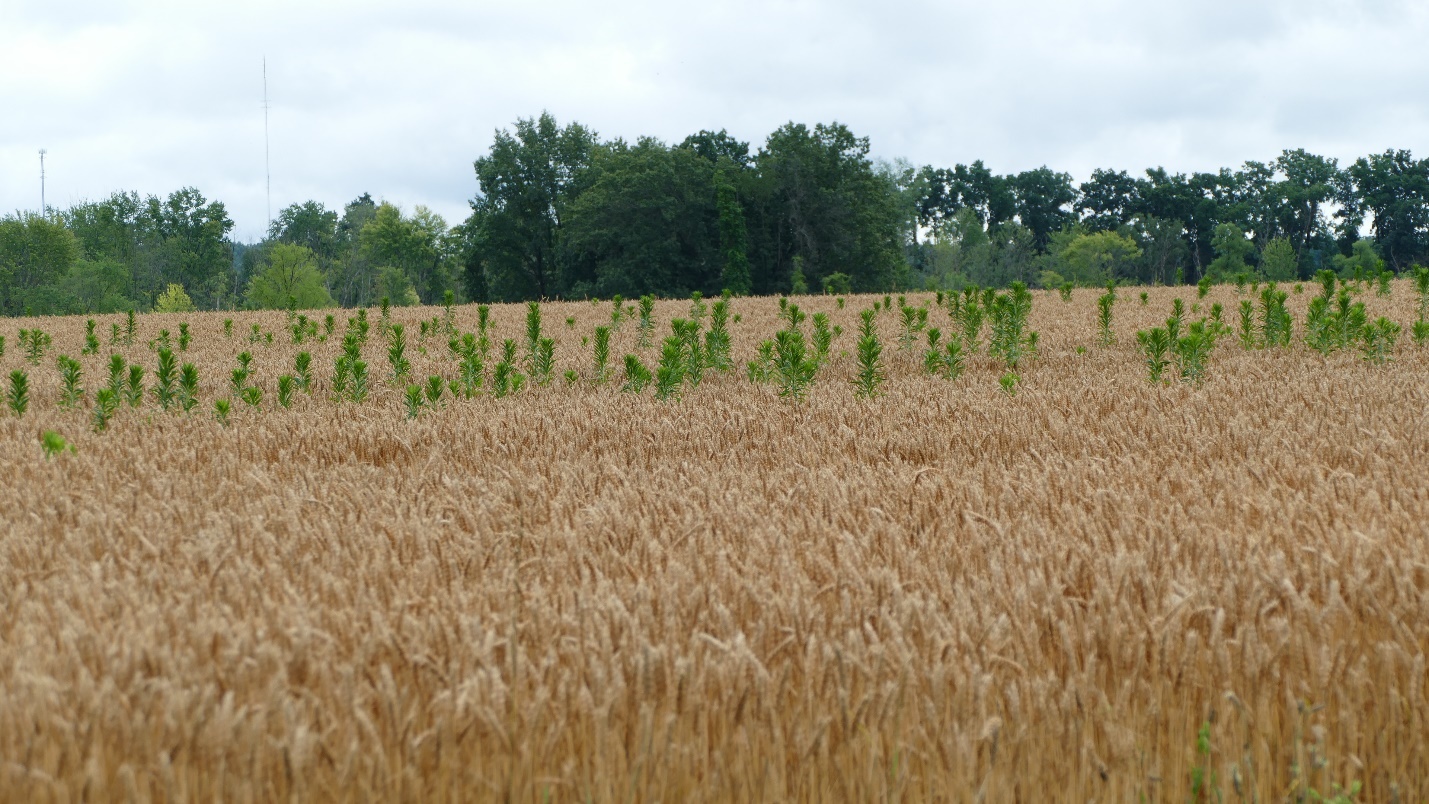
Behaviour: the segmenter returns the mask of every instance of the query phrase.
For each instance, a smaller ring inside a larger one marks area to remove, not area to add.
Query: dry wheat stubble
[[[1428,797],[1424,655],[1429,646],[1429,578],[1425,355],[1405,345],[1391,365],[1372,369],[1354,356],[1217,348],[1204,387],[1149,387],[1131,335],[1165,317],[1173,292],[1153,288],[1149,306],[1119,302],[1116,347],[1095,347],[1094,291],[1079,291],[1070,305],[1039,293],[1031,320],[1043,343],[1015,398],[997,388],[997,368],[980,355],[954,384],[921,375],[916,356],[897,352],[894,313],[879,318],[891,375],[884,398],[858,402],[848,386],[857,311],[872,298],[798,300],[845,329],[806,405],[788,405],[739,376],[711,376],[672,405],[561,380],[508,399],[461,401],[406,423],[376,333],[366,349],[375,393],[361,408],[325,398],[338,343],[287,344],[283,314],[238,314],[229,340],[217,314],[141,317],[141,342],[188,319],[203,383],[200,416],[123,411],[107,434],[89,433],[87,412],[61,413],[52,355],[37,369],[7,351],[0,369],[29,368],[35,397],[26,419],[0,418],[0,758],[0,799],[140,799],[595,800],[973,799],[1184,799],[1200,724],[1211,720],[1213,770],[1271,799],[1297,778],[1321,791],[1358,778],[1374,801]],[[593,370],[579,339],[609,319],[609,305],[548,304],[559,372]],[[236,403],[227,429],[207,415],[240,351],[251,350],[265,400],[262,414]],[[734,349],[741,364],[779,325],[773,300],[735,300]],[[276,382],[300,348],[312,351],[318,393],[277,410]],[[411,337],[414,373],[455,375],[443,341]],[[83,320],[31,320],[54,334],[54,353],[78,353]],[[47,462],[39,455],[38,430],[61,430],[80,450]],[[524,308],[496,306],[494,339],[522,339]],[[1370,302],[1372,313],[1410,319],[1407,287]],[[91,400],[111,350],[83,359]],[[613,335],[612,355],[637,352],[634,321]],[[118,351],[153,370],[154,354],[139,342]],[[272,346],[243,339],[253,321],[276,333]],[[689,303],[659,303],[661,332]],[[411,334],[433,310],[397,310]],[[1211,297],[1234,310],[1234,288],[1216,288]],[[475,308],[461,307],[458,326],[475,329]]]

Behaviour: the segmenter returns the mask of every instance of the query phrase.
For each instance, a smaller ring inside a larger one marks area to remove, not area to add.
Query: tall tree
[[[221,304],[228,295],[228,277],[233,265],[231,247],[226,237],[233,226],[221,201],[210,202],[196,189],[189,187],[171,193],[165,201],[151,195],[146,202],[139,221],[150,254],[139,280],[138,292],[144,299],[152,299],[170,283],[181,283],[199,308],[211,308]]]
[[[1280,227],[1297,255],[1302,253],[1317,239],[1329,232],[1323,211],[1325,205],[1333,201],[1341,174],[1336,160],[1308,153],[1302,149],[1284,151],[1275,161],[1275,167],[1284,178],[1277,186],[1280,199]]]
[[[891,289],[905,261],[903,247],[907,239],[898,188],[876,172],[868,156],[868,138],[855,136],[844,124],[818,124],[812,129],[790,122],[772,133],[757,156],[761,237],[765,250],[755,267],[754,285],[757,292],[787,291],[792,285],[796,256],[808,286],[819,287],[821,278],[836,272],[850,276],[855,291]]]
[[[337,213],[328,209],[320,202],[310,200],[300,204],[293,204],[283,209],[269,226],[268,237],[272,240],[303,246],[309,249],[322,267],[326,268],[336,259],[337,253],[339,219]]]
[[[592,157],[587,185],[567,206],[560,239],[560,254],[572,294],[632,297],[649,293],[660,295],[685,295],[696,290],[705,293],[719,290],[721,260],[714,176],[716,165],[693,150],[681,147],[671,148],[652,138],[643,138],[631,147],[620,141],[596,148]]]
[[[263,265],[250,281],[246,294],[248,306],[258,309],[315,309],[332,307],[335,303],[325,286],[322,275],[318,269],[316,257],[310,249],[304,246],[280,242],[272,246]]]
[[[1077,197],[1069,174],[1056,172],[1044,166],[1017,174],[1011,182],[1015,197],[1015,207],[1018,220],[1032,232],[1034,243],[1039,250],[1045,248],[1051,234],[1071,224],[1075,219],[1071,206]]]
[[[49,216],[27,215],[22,217],[6,216],[0,219],[0,306],[7,315],[67,312],[55,286],[56,282],[69,273],[81,254],[79,242],[61,220]]]
[[[720,239],[721,269],[721,289],[736,295],[748,295],[753,288],[747,249],[747,228],[744,214],[732,176],[736,164],[730,159],[722,159],[718,162],[715,174],[716,201]]]
[[[362,249],[360,235],[363,228],[376,217],[377,204],[368,193],[364,193],[346,205],[336,227],[334,248],[338,258],[328,271],[328,286],[339,304],[345,307],[367,307],[375,303],[379,297],[375,292],[376,269]]]
[[[1089,180],[1079,186],[1080,196],[1076,207],[1082,218],[1082,222],[1089,231],[1113,231],[1130,223],[1137,211],[1141,198],[1142,183],[1128,175],[1125,171],[1115,171],[1107,169],[1095,169]]]
[[[927,167],[920,172],[924,194],[919,203],[920,226],[935,230],[944,222],[950,221],[960,209],[970,209],[975,212],[985,228],[991,228],[1012,219],[1016,212],[1015,196],[1009,180],[993,174],[979,159],[970,165],[957,165],[950,170]]]
[[[410,216],[405,216],[395,205],[384,203],[377,207],[374,217],[364,225],[359,235],[363,255],[374,265],[395,267],[401,271],[422,302],[430,304],[439,302],[446,290],[452,289],[454,282],[447,272],[448,233],[445,221],[438,215],[420,204]]]
[[[1429,251],[1429,160],[1415,160],[1408,150],[1389,151],[1358,159],[1345,170],[1340,193],[1343,241],[1352,242],[1368,217],[1378,252],[1397,271],[1402,271],[1414,263],[1425,259]]]
[[[539,118],[518,120],[514,132],[498,129],[490,153],[474,162],[479,191],[471,206],[482,258],[475,268],[484,271],[494,297],[503,300],[558,297],[565,289],[555,248],[565,209],[576,194],[576,186],[589,163],[596,141],[595,133],[574,122],[562,128],[550,114],[543,112]]]

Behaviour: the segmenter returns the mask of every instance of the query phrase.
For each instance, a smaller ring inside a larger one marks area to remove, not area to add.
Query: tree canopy
[[[1048,166],[1002,175],[980,160],[948,167],[873,160],[869,141],[841,123],[786,123],[753,146],[723,130],[701,130],[674,144],[651,138],[603,140],[588,127],[543,113],[496,131],[490,149],[472,161],[477,189],[467,219],[454,226],[426,207],[404,208],[364,192],[338,210],[309,199],[282,208],[259,243],[234,242],[226,208],[190,186],[161,197],[122,192],[45,216],[20,213],[0,217],[0,314],[143,311],[174,302],[169,286],[181,286],[195,308],[360,306],[440,302],[448,291],[467,302],[653,295],[873,291],[1056,282],[1194,283],[1205,276],[1227,280],[1242,273],[1285,281],[1308,278],[1324,268],[1363,275],[1384,266],[1398,272],[1429,261],[1429,162],[1401,149],[1363,156],[1343,168],[1335,159],[1299,150],[1213,172],[1175,173],[1157,165],[1138,173],[1101,167],[1081,182]]]

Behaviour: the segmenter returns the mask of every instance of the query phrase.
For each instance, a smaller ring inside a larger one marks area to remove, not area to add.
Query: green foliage
[[[188,414],[196,405],[198,400],[199,384],[198,372],[192,363],[186,363],[181,366],[179,378],[178,401],[181,408]]]
[[[712,309],[710,329],[705,335],[705,364],[718,371],[727,371],[733,367],[732,352],[732,340],[728,328],[729,304],[727,299],[722,298],[714,302]]]
[[[1367,324],[1367,314],[1364,302],[1355,302],[1347,289],[1342,289],[1334,298],[1334,305],[1326,295],[1318,296],[1310,301],[1307,314],[1306,341],[1311,348],[1323,354],[1353,346],[1361,341]]]
[[[506,339],[503,344],[503,358],[495,367],[492,377],[492,395],[499,399],[514,393],[519,393],[525,385],[526,377],[516,369],[515,364],[516,342],[511,339]]]
[[[250,280],[246,290],[246,299],[249,307],[255,309],[315,309],[336,306],[335,302],[327,289],[315,255],[312,250],[304,246],[279,242],[271,246],[262,265]]]
[[[942,333],[936,328],[932,328],[927,333],[928,346],[924,354],[924,367],[928,373],[951,380],[960,376],[964,368],[964,359],[961,346],[961,340],[956,336],[949,339],[945,344],[941,341]]]
[[[867,399],[877,397],[885,380],[885,376],[881,359],[882,347],[879,341],[876,326],[877,309],[865,309],[860,314],[860,328],[857,349],[857,371],[853,382],[856,397]]]
[[[1261,292],[1260,325],[1260,343],[1267,348],[1289,346],[1292,334],[1292,319],[1284,304],[1288,296],[1285,292],[1277,290],[1275,283],[1270,283]]]
[[[757,348],[756,359],[748,362],[747,367],[747,375],[751,382],[758,384],[768,383],[773,379],[774,365],[774,355],[775,345],[773,340],[766,340],[761,342]]]
[[[1421,319],[1412,323],[1412,338],[1415,344],[1419,346],[1423,346],[1429,342],[1429,320]]]
[[[1197,284],[1197,299],[1204,299],[1208,294],[1213,284],[1211,277],[1208,274],[1201,277]]]
[[[1267,243],[1262,251],[1261,260],[1261,272],[1266,280],[1273,282],[1293,282],[1299,274],[1298,257],[1294,246],[1287,238],[1276,238]]]
[[[1061,300],[1065,303],[1070,303],[1073,297],[1073,293],[1075,286],[1073,282],[1065,281],[1058,289]]]
[[[177,386],[178,370],[173,352],[168,349],[160,349],[158,353],[158,365],[156,371],[156,384],[153,390],[153,394],[162,411],[166,412],[176,403],[178,392]]]
[[[277,383],[278,403],[282,408],[287,409],[291,407],[292,403],[293,392],[295,387],[295,379],[292,375],[284,374],[279,377]]]
[[[42,431],[40,439],[43,452],[47,460],[65,452],[76,453],[77,449],[58,433],[51,430]]]
[[[82,355],[88,355],[97,354],[100,347],[100,343],[95,333],[96,322],[92,319],[88,319],[86,322],[85,345],[82,350]],[[3,356],[3,347],[0,347],[0,356]]]
[[[263,392],[261,387],[251,385],[244,388],[239,396],[245,404],[252,408],[257,409],[261,406],[261,402],[263,397]]]
[[[679,390],[684,381],[687,362],[685,340],[677,334],[665,338],[663,342],[660,361],[655,372],[655,397],[662,401],[678,397]],[[675,321],[683,323],[681,319]],[[679,332],[680,326],[675,331]]]
[[[595,328],[593,353],[594,361],[594,380],[597,385],[602,385],[608,380],[609,368],[609,356],[610,326],[598,326]]]
[[[654,329],[653,314],[655,300],[654,296],[649,294],[639,297],[638,348],[649,348],[652,344],[653,333]]]
[[[231,338],[233,333],[233,319],[224,319],[223,326],[224,334],[226,338]]]
[[[708,306],[703,300],[703,294],[699,291],[694,291],[691,295],[690,319],[702,328],[703,320],[708,311]]]
[[[445,381],[440,375],[430,375],[423,390],[426,398],[426,405],[434,409],[441,407],[443,404],[443,395],[447,386]]]
[[[1008,292],[996,295],[991,306],[992,336],[989,348],[993,355],[1004,361],[1008,369],[1015,372],[1023,360],[1035,350],[1036,334],[1027,332],[1026,328],[1032,305],[1032,298],[1024,283],[1014,282]]]
[[[50,335],[38,329],[20,329],[19,334],[19,341],[24,352],[26,360],[33,365],[38,365],[43,357],[46,349],[51,345],[52,340]]]
[[[1210,756],[1211,752],[1210,737],[1210,723],[1202,723],[1198,732],[1196,744],[1197,763],[1192,767],[1190,775],[1190,801],[1199,802],[1208,790],[1215,789],[1219,796],[1219,791],[1215,773],[1210,768]]]
[[[119,406],[119,396],[112,388],[104,388],[97,391],[94,408],[91,421],[93,429],[97,433],[106,431]]]
[[[1104,285],[1130,273],[1132,268],[1142,255],[1142,251],[1133,239],[1114,231],[1101,231],[1076,234],[1058,255],[1073,281],[1087,286]]]
[[[813,325],[811,338],[814,351],[814,360],[818,366],[822,366],[828,361],[834,337],[833,331],[829,324],[828,316],[823,313],[815,313],[812,318]],[[926,321],[926,310],[924,316]]]
[[[1186,334],[1175,341],[1173,349],[1178,369],[1183,381],[1188,383],[1199,384],[1203,381],[1208,357],[1215,345],[1215,335],[1208,331],[1203,320],[1190,324]]]
[[[816,375],[819,365],[814,356],[809,355],[802,332],[797,329],[787,329],[776,333],[774,370],[777,389],[780,397],[787,400],[796,401],[803,400]]]
[[[240,396],[247,386],[252,373],[251,365],[252,357],[250,353],[245,351],[237,355],[238,366],[231,372],[231,386],[233,395]]]
[[[648,386],[652,379],[651,373],[635,354],[627,354],[624,358],[624,382],[621,388],[622,392],[639,394]]]
[[[1239,335],[1242,346],[1246,349],[1256,348],[1256,339],[1254,319],[1254,306],[1250,300],[1241,300],[1239,306]]]
[[[1174,298],[1172,305],[1172,314],[1168,319],[1166,323],[1167,332],[1172,344],[1179,338],[1184,325],[1185,311],[1184,302],[1179,298]]]
[[[555,343],[553,338],[544,337],[539,339],[531,363],[531,378],[536,384],[544,386],[550,383],[554,375],[554,353]]]
[[[790,295],[804,295],[808,293],[808,283],[803,268],[803,258],[800,256],[795,256],[792,261],[790,277]]]
[[[1222,223],[1215,227],[1212,243],[1217,258],[1207,267],[1205,278],[1210,278],[1212,282],[1223,282],[1241,273],[1248,271],[1247,258],[1255,252],[1255,246],[1246,236],[1244,231],[1234,223]]]
[[[1382,297],[1389,297],[1392,292],[1392,287],[1391,283],[1395,276],[1393,272],[1387,269],[1381,271],[1376,278],[1376,295]]]
[[[389,329],[388,357],[393,382],[400,382],[409,376],[411,369],[410,362],[405,358],[406,346],[405,331],[402,324],[392,324]]]
[[[216,399],[214,403],[214,411],[216,420],[226,428],[229,424],[229,418],[231,407],[230,399],[223,399]]]
[[[16,369],[11,372],[9,386],[6,396],[6,405],[17,418],[22,418],[28,409],[29,399],[29,387],[27,374],[22,370]]]
[[[1118,298],[1113,287],[1109,287],[1107,292],[1098,298],[1098,341],[1103,346],[1109,346],[1114,343],[1115,337],[1112,329],[1113,307]]]
[[[295,379],[297,387],[304,392],[311,394],[312,390],[312,380],[311,367],[312,357],[309,352],[304,351],[298,353],[295,358]]]
[[[780,306],[780,318],[787,322],[788,327],[792,329],[796,329],[800,327],[807,317],[798,305],[792,303],[786,298],[780,298],[779,302]]]
[[[136,314],[135,310],[130,309],[126,314],[124,333],[124,345],[132,345],[137,333],[137,327]]]
[[[1400,325],[1382,316],[1363,328],[1361,350],[1365,359],[1376,365],[1381,365],[1389,360],[1401,331]]]
[[[611,299],[611,323],[615,330],[619,331],[626,316],[623,307],[624,300],[621,295],[617,294]]]
[[[179,335],[178,344],[181,352],[186,352],[191,342],[191,335],[189,325],[186,321],[179,324]]]
[[[852,280],[848,274],[835,271],[821,278],[821,285],[824,295],[840,295],[852,293]]]
[[[81,402],[85,394],[82,384],[82,367],[79,362],[65,355],[60,355],[57,359],[57,363],[61,377],[61,397],[59,401],[59,407],[67,409],[72,408]]]
[[[921,307],[912,307],[905,304],[900,304],[900,324],[899,351],[912,351],[919,334],[925,330],[929,309]]]
[[[1360,239],[1353,243],[1350,256],[1336,255],[1333,262],[1340,279],[1353,280],[1357,283],[1375,278],[1384,270],[1384,262],[1379,256],[1374,244],[1368,240]]]
[[[477,393],[484,383],[485,367],[485,360],[475,335],[471,333],[465,333],[460,340],[453,339],[449,345],[458,358],[458,368],[459,372],[458,387],[462,396],[469,399]]]
[[[127,368],[124,358],[118,354],[112,354],[109,363],[109,378],[107,387],[115,392],[116,398],[122,398]]]
[[[367,363],[360,359],[350,360],[349,367],[350,377],[348,385],[348,397],[354,404],[362,404],[367,398],[369,391],[369,373]]]
[[[124,390],[125,401],[132,408],[137,408],[142,404],[144,393],[143,381],[145,370],[142,365],[129,365],[128,370],[128,378]]]
[[[316,322],[312,321],[304,314],[293,315],[290,313],[289,330],[292,344],[303,344],[307,339],[318,337],[318,328]]]
[[[176,283],[169,283],[164,291],[156,298],[153,310],[157,313],[178,313],[195,312],[195,307],[191,298],[185,290],[182,284]]]
[[[1140,305],[1144,307],[1148,305],[1149,301],[1149,293],[1142,291],[1144,292],[1140,292],[1139,297]]]
[[[477,333],[479,338],[486,337],[488,334],[490,326],[490,306],[486,304],[480,304],[477,309],[478,315],[478,328]]]
[[[421,412],[424,400],[423,391],[421,386],[414,384],[408,384],[405,389],[404,398],[406,410],[406,417],[409,421],[417,419]]]
[[[717,160],[714,176],[720,252],[723,256],[720,279],[723,289],[733,295],[747,296],[753,289],[751,273],[747,250],[747,229],[744,211],[739,201],[735,183],[737,166],[728,157]]]
[[[1021,378],[1018,374],[1012,371],[1008,371],[999,377],[999,384],[1002,390],[1009,396],[1016,396],[1017,388]]]
[[[532,374],[536,374],[535,366],[537,358],[537,354],[542,336],[542,316],[539,302],[532,301],[527,303],[526,329],[527,365]]]
[[[1164,381],[1164,372],[1170,361],[1168,357],[1171,350],[1172,340],[1167,329],[1159,327],[1148,331],[1144,330],[1137,333],[1138,344],[1148,367],[1150,383],[1159,384]]]
[[[963,342],[964,351],[975,354],[979,351],[981,344],[981,331],[986,317],[988,297],[980,295],[980,290],[973,285],[964,289],[961,300],[955,295],[950,298],[950,315],[958,324]]]

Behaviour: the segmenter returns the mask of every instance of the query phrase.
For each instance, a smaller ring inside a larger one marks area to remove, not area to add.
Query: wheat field
[[[1151,385],[1133,334],[1165,319],[1175,294],[1195,302],[1195,288],[1125,290],[1115,308],[1115,345],[1096,345],[1096,291],[1036,295],[1030,321],[1041,346],[1010,396],[985,348],[953,382],[924,374],[920,353],[898,350],[896,311],[878,317],[888,380],[881,398],[857,400],[850,385],[859,312],[883,297],[796,298],[844,329],[804,403],[785,402],[742,367],[781,325],[775,299],[732,300],[734,369],[665,402],[592,383],[591,331],[610,320],[610,303],[543,304],[545,332],[556,340],[556,381],[502,398],[457,399],[408,421],[375,327],[364,351],[374,386],[367,403],[335,402],[327,390],[348,310],[326,342],[290,343],[284,312],[141,315],[133,346],[107,345],[116,316],[97,317],[100,352],[82,357],[84,319],[4,320],[0,380],[29,371],[31,410],[0,423],[0,801],[1187,801],[1300,801],[1362,784],[1357,801],[1429,801],[1429,419],[1429,352],[1402,338],[1391,363],[1376,367],[1349,351],[1322,357],[1299,343],[1310,287],[1290,298],[1297,340],[1290,348],[1245,350],[1229,336],[1212,353],[1204,385]],[[89,413],[112,352],[154,370],[150,339],[189,322],[201,403],[189,415],[123,405],[105,432],[93,432]],[[414,374],[455,376],[444,337],[421,341],[417,326],[441,308],[393,309],[408,331]],[[239,352],[248,350],[264,397],[260,411],[235,400],[226,427],[212,413]],[[314,390],[279,408],[275,384],[301,349],[313,353]],[[87,395],[79,410],[61,410],[56,354],[80,359]],[[1390,298],[1363,294],[1371,315],[1413,320],[1413,287],[1398,281]],[[492,307],[495,340],[524,338],[525,307]],[[612,355],[658,359],[627,320],[612,337]],[[54,338],[40,366],[25,363],[17,331],[37,326]],[[58,431],[76,448],[47,459],[39,442],[42,430]],[[655,309],[660,336],[691,302],[662,300]],[[1227,285],[1207,297],[1234,312],[1241,297]],[[454,309],[459,330],[476,328],[475,306]],[[253,323],[274,338],[248,343]]]

